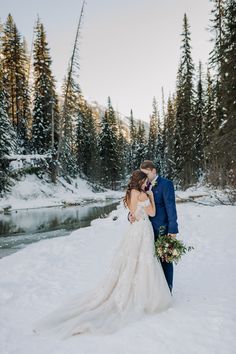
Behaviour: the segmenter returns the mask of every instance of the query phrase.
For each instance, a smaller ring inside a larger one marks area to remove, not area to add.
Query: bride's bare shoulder
[[[134,189],[131,190],[131,195],[132,199],[136,199],[140,201],[144,201],[148,199],[148,198],[145,192],[136,190]]]
[[[142,191],[140,194],[139,199],[140,201],[144,201],[148,199],[148,197],[146,193]]]
[[[140,194],[141,194],[138,190],[132,189],[131,192],[131,197],[135,198],[139,198]]]

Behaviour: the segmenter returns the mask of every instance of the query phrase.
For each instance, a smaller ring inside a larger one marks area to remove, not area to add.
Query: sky
[[[164,88],[165,101],[169,94],[175,92],[176,75],[180,57],[181,36],[184,12],[187,14],[191,28],[193,62],[197,65],[200,59],[205,65],[212,46],[210,33],[207,29],[209,25],[210,14],[212,6],[210,0],[87,0],[80,39],[80,76],[79,81],[84,96],[90,101],[96,101],[102,105],[107,105],[107,97],[110,96],[114,108],[124,115],[129,115],[132,108],[136,118],[148,121],[152,110],[153,96],[157,98],[160,109],[161,107],[161,87]],[[0,0],[1,15],[0,22],[5,22],[7,15],[11,13],[21,34],[26,38],[30,50],[33,34],[33,28],[37,15],[39,15],[45,27],[53,63],[52,70],[59,88],[66,73],[73,46],[74,40],[83,0]]]

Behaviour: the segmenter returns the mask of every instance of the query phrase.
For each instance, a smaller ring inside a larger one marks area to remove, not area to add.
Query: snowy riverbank
[[[19,209],[34,208],[55,206],[64,205],[82,204],[95,201],[103,201],[107,199],[118,199],[122,197],[124,193],[123,192],[107,190],[103,192],[94,192],[89,184],[85,180],[78,178],[73,180],[72,184],[67,183],[64,179],[58,179],[57,185],[43,179],[39,179],[36,175],[28,175],[21,178],[20,181],[16,181],[10,192],[6,194],[4,198],[0,198],[0,211],[9,206],[11,210]]]
[[[236,286],[232,279],[236,269],[235,249],[236,245],[235,231],[236,227],[235,211],[236,207],[219,205],[213,207],[187,203],[177,205],[180,228],[179,238],[195,247],[175,268],[173,306],[166,312],[149,317],[131,325],[112,335],[102,337],[89,335],[77,336],[65,341],[60,341],[53,338],[42,338],[32,332],[33,322],[57,307],[69,298],[80,292],[93,288],[105,274],[127,224],[127,211],[121,206],[106,219],[98,219],[92,222],[92,226],[73,232],[70,236],[41,241],[0,260],[0,314],[0,354],[79,354],[144,354],[226,354],[234,354],[236,349],[235,330],[235,296]]]

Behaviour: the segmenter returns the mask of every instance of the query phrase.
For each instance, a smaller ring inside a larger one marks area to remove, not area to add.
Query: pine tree
[[[165,173],[165,167],[166,163],[164,159],[165,153],[165,128],[166,110],[167,110],[165,100],[164,89],[162,86],[161,90],[162,94],[162,108],[161,119],[159,114],[158,125],[158,136],[157,147],[159,158],[159,163],[160,173],[164,175]]]
[[[43,154],[51,152],[55,149],[58,141],[59,119],[58,101],[55,89],[55,81],[51,71],[51,63],[52,63],[46,38],[46,33],[43,25],[38,18],[36,29],[36,37],[34,45],[34,101],[33,116],[32,139],[32,147],[34,152],[37,153]]]
[[[236,5],[235,1],[231,0],[227,0],[225,14],[225,32],[223,48],[224,56],[221,69],[222,75],[222,79],[223,93],[222,100],[224,115],[224,119],[222,128],[229,124],[232,127],[229,129],[235,129],[236,119],[236,61]]]
[[[118,116],[118,153],[119,151],[118,158],[118,165],[119,173],[118,171],[120,181],[124,180],[126,175],[128,171],[129,155],[129,145],[127,140],[125,136],[125,132],[123,124],[120,118]]]
[[[2,41],[2,53],[3,71],[5,79],[5,86],[9,99],[8,115],[9,115],[11,121],[17,132],[18,141],[21,152],[26,152],[28,149],[28,124],[31,118],[30,107],[30,99],[27,75],[27,55],[25,51],[24,43],[11,15],[9,13],[5,26]]]
[[[15,152],[16,148],[16,134],[13,127],[11,122],[8,116],[8,105],[7,94],[4,88],[4,81],[3,72],[0,64],[0,196],[7,187],[8,183],[8,165],[4,162],[6,162],[6,157]]]
[[[114,136],[117,140],[118,132],[118,125],[117,118],[115,112],[111,103],[111,100],[109,96],[108,99],[108,106],[107,111],[109,119],[110,125],[111,128]]]
[[[204,162],[203,155],[203,124],[205,117],[205,94],[203,89],[202,74],[202,64],[203,63],[199,62],[198,75],[198,80],[197,85],[195,105],[194,109],[195,119],[195,140],[194,149],[195,147],[194,156],[194,168],[196,175],[197,179],[202,175],[203,171]]]
[[[135,162],[136,158],[137,144],[137,127],[136,127],[133,115],[133,111],[131,109],[130,116],[130,124],[129,129],[130,133],[129,150],[129,160],[128,165],[129,173],[131,173],[136,167]]]
[[[154,159],[154,162],[157,167],[160,174],[163,174],[164,170],[164,134],[163,130],[164,128],[162,126],[160,116],[158,112],[157,119],[157,135],[156,154],[156,159]]]
[[[219,174],[221,187],[228,184],[236,186],[236,148],[234,143],[236,134],[236,2],[232,0],[227,0],[226,2],[224,24],[224,35],[222,49],[224,56],[221,63],[221,72],[222,94],[221,101],[223,114],[223,118],[215,139],[217,159],[219,167]]]
[[[164,157],[163,162],[164,160],[163,169],[163,174],[168,178],[172,179],[173,177],[173,171],[175,166],[174,155],[174,139],[173,139],[175,131],[175,112],[174,103],[171,97],[172,96],[169,96],[167,104],[167,111],[165,115],[164,126],[163,137],[164,153]]]
[[[136,154],[134,162],[135,169],[139,169],[140,164],[146,159],[147,153],[147,144],[145,131],[144,124],[140,121],[139,120],[138,126],[136,139],[137,143]]]
[[[92,181],[96,181],[98,174],[97,172],[98,168],[98,159],[99,157],[97,153],[98,149],[97,142],[97,131],[96,122],[91,108],[81,95],[80,100],[78,117],[77,130],[77,161],[79,170],[82,176],[84,175]]]
[[[108,187],[115,188],[115,183],[119,177],[119,167],[117,161],[119,160],[117,126],[117,122],[115,113],[111,103],[110,96],[108,99],[108,107],[105,112],[104,116],[102,117],[100,137],[99,138],[99,149],[101,165],[101,180],[103,184]]]
[[[79,20],[77,28],[76,33],[73,49],[68,68],[67,76],[65,80],[63,94],[63,102],[60,127],[58,147],[56,156],[57,164],[57,169],[56,174],[58,174],[59,168],[59,161],[65,174],[68,173],[72,176],[74,176],[78,173],[77,168],[77,158],[76,154],[77,148],[77,128],[76,124],[78,123],[79,102],[79,98],[81,93],[79,83],[78,85],[79,69],[79,37],[84,10],[85,4],[85,0],[84,0],[82,4]]]
[[[63,127],[63,131],[64,143],[66,142],[69,150],[73,152],[75,148],[76,135],[75,135],[77,120],[76,118],[80,108],[80,99],[82,94],[80,89],[73,77],[71,77],[69,82],[66,82],[66,78],[63,87],[63,95],[64,105],[62,114],[64,117]]]
[[[206,101],[206,106],[204,120],[203,118],[202,135],[203,151],[204,169],[206,172],[209,167],[209,163],[212,158],[213,158],[214,150],[214,135],[216,131],[217,125],[215,112],[215,108],[214,104],[215,100],[214,93],[215,93],[213,85],[213,80],[210,71],[209,67],[207,70],[207,78]]]
[[[214,45],[213,49],[210,54],[210,62],[211,66],[215,69],[216,73],[216,78],[214,88],[215,94],[214,92],[215,98],[215,109],[217,121],[217,125],[220,126],[224,119],[223,105],[222,100],[223,89],[222,82],[222,65],[224,56],[224,52],[223,45],[224,47],[225,24],[225,0],[212,0],[214,6],[212,10],[212,17],[211,21],[212,25],[211,27],[211,31],[214,35]]]
[[[224,55],[223,49],[224,33],[224,26],[225,4],[225,0],[211,0],[213,3],[213,8],[211,12],[212,16],[211,22],[212,24],[210,31],[214,33],[214,45],[213,49],[210,54],[210,61],[212,65],[217,67],[220,68]]]
[[[174,172],[176,181],[181,187],[186,187],[195,182],[195,175],[193,162],[194,156],[195,126],[193,111],[193,96],[194,92],[193,87],[193,76],[194,68],[191,55],[190,30],[187,17],[185,13],[184,17],[184,21],[182,37],[182,55],[177,78],[176,112],[176,123],[174,141],[175,141],[174,156],[176,167]]]
[[[81,95],[79,102],[78,120],[77,123],[77,134],[76,138],[77,148],[77,162],[79,170],[80,175],[82,178],[85,173],[85,175],[87,174],[86,153],[87,134],[86,113],[86,109],[87,107],[85,101]]]
[[[158,111],[156,98],[154,96],[153,101],[153,109],[152,114],[150,118],[149,134],[148,141],[148,148],[147,155],[148,159],[153,161],[156,162],[157,160],[157,149],[158,129]]]
[[[0,61],[1,61],[3,57],[2,50],[3,50],[2,45],[3,37],[4,27],[0,19]]]
[[[63,170],[65,174],[68,172],[70,176],[74,177],[78,174],[77,161],[77,141],[78,127],[80,106],[80,98],[82,94],[79,86],[73,76],[71,76],[64,80],[63,89],[63,103],[61,111],[61,117],[57,157],[59,160]]]

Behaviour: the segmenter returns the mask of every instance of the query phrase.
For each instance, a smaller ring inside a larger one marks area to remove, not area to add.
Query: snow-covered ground
[[[229,205],[236,204],[236,191],[233,189],[228,188],[222,189],[217,189],[210,186],[204,185],[199,185],[201,184],[194,186],[187,189],[183,191],[184,190],[177,190],[175,191],[176,197],[176,202],[180,202],[184,200],[194,200],[205,205]]]
[[[111,335],[101,336],[87,335],[75,336],[65,340],[59,340],[52,337],[47,338],[37,335],[32,332],[34,322],[53,310],[78,293],[94,288],[105,275],[113,255],[123,236],[127,221],[127,211],[121,206],[106,219],[97,219],[92,222],[92,226],[75,231],[70,236],[41,241],[0,260],[0,354],[144,354],[234,354],[236,350],[236,308],[235,301],[236,285],[235,281],[236,261],[235,253],[236,243],[235,233],[236,227],[235,206],[227,206],[217,205],[213,207],[189,203],[177,204],[180,228],[179,238],[194,246],[194,250],[187,254],[175,268],[174,283],[173,306],[165,312],[151,316],[134,323]]]
[[[103,201],[107,199],[119,198],[124,195],[122,192],[109,190],[102,192],[96,193],[92,191],[92,187],[84,180],[80,178],[74,179],[72,184],[67,183],[64,179],[58,179],[57,185],[49,182],[44,179],[39,179],[35,174],[22,177],[20,181],[16,181],[10,192],[6,194],[4,198],[0,198],[0,211],[10,205],[11,210],[18,209],[33,208],[44,207],[67,204],[82,204],[91,201]]]

